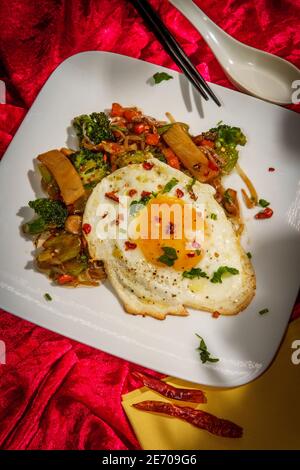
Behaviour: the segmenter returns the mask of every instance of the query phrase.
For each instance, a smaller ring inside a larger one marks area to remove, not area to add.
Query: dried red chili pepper
[[[153,168],[154,164],[147,161],[143,162],[143,168],[146,170],[151,170]]]
[[[179,400],[196,403],[205,403],[207,402],[205,394],[201,390],[191,389],[185,389],[177,388],[166,383],[160,380],[146,375],[140,372],[133,372],[132,375],[143,383],[143,385],[151,389],[168,398],[172,399]]]
[[[137,409],[144,411],[155,412],[178,418],[183,420],[199,428],[221,437],[236,438],[241,438],[243,434],[243,428],[228,420],[219,418],[207,412],[189,407],[182,407],[164,402],[148,400],[140,402],[132,405]]]
[[[125,241],[125,251],[132,250],[136,248],[137,246],[137,244],[129,241]]]
[[[116,194],[115,192],[107,192],[105,193],[105,197],[106,197],[116,202],[119,202],[119,198]]]
[[[255,219],[267,219],[272,217],[273,215],[273,210],[271,208],[267,207],[262,211],[261,211],[255,215]]]

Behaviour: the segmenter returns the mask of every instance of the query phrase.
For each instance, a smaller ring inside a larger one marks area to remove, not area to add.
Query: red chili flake
[[[197,197],[193,190],[189,191],[189,194],[191,199],[196,201],[197,199]]]
[[[83,224],[82,228],[83,232],[87,235],[91,232],[92,228],[90,224],[86,223],[84,224]]]
[[[73,282],[75,280],[74,276],[72,276],[67,274],[63,274],[61,275],[57,278],[57,282],[62,285],[65,284]]]
[[[214,311],[212,314],[212,317],[215,318],[219,318],[220,314],[218,311]]]
[[[122,214],[118,214],[115,224],[116,222],[116,225],[119,225],[121,221],[125,220],[124,219],[124,215]]]
[[[177,188],[176,191],[176,195],[178,198],[182,198],[184,195],[184,193],[181,189]]]
[[[137,190],[135,189],[131,189],[128,191],[128,195],[131,197],[133,197],[137,192]]]
[[[195,257],[195,253],[193,252],[189,252],[188,254],[187,252],[187,257],[191,258]]]
[[[273,167],[269,167],[268,170],[270,172],[274,172],[275,170],[275,168]]]
[[[153,168],[154,164],[147,161],[143,162],[143,168],[146,170],[151,170]]]
[[[145,198],[150,196],[152,193],[147,191],[142,191],[141,196],[141,198]]]
[[[196,403],[206,403],[207,401],[206,397],[203,391],[194,389],[185,389],[177,388],[166,383],[158,379],[151,377],[140,372],[133,372],[132,375],[143,383],[143,385],[151,389],[168,398],[172,399],[179,400]]]
[[[105,196],[108,198],[114,201],[119,203],[119,198],[116,194],[115,192],[107,192],[106,191]]]
[[[267,219],[272,217],[273,215],[273,210],[271,208],[267,207],[262,211],[261,211],[255,215],[255,219]]]
[[[137,246],[137,244],[129,241],[125,241],[125,251],[132,250],[136,248]]]
[[[236,424],[228,420],[219,418],[207,412],[189,407],[183,407],[165,402],[148,400],[133,404],[134,408],[144,411],[155,412],[178,418],[190,423],[196,427],[207,431],[214,435],[231,438],[241,438],[243,434],[243,428]]]
[[[166,229],[166,234],[170,234],[173,235],[175,230],[175,226],[173,222],[169,222],[169,223]]]

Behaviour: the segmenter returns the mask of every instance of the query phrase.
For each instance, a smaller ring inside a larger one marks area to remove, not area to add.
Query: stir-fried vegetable
[[[193,176],[201,181],[206,181],[208,175],[210,171],[208,167],[208,160],[203,151],[198,147],[196,145],[188,134],[180,124],[176,123],[163,134],[163,138],[171,149],[181,161],[185,168],[187,168]]]
[[[25,233],[33,234],[37,234],[50,229],[63,227],[67,216],[67,210],[64,204],[58,201],[53,200],[44,198],[39,198],[34,201],[30,201],[28,204],[35,212],[39,217],[34,220],[23,225],[23,229]]]
[[[241,129],[221,124],[214,128],[195,137],[190,136],[188,124],[177,122],[170,114],[166,113],[169,122],[160,121],[145,115],[137,107],[124,107],[118,103],[113,103],[109,116],[102,112],[81,115],[74,118],[73,125],[77,133],[79,151],[66,148],[49,151],[38,156],[38,166],[42,179],[42,187],[48,197],[29,202],[29,206],[34,209],[37,217],[23,226],[24,233],[37,235],[36,243],[37,251],[36,258],[37,266],[59,285],[75,286],[80,285],[97,285],[105,276],[103,264],[90,259],[87,243],[84,236],[93,228],[88,224],[82,225],[82,217],[90,190],[108,174],[119,168],[132,164],[142,164],[144,170],[151,170],[153,163],[146,160],[154,157],[174,168],[180,170],[193,177],[187,189],[192,199],[197,200],[192,187],[195,180],[209,183],[215,187],[217,200],[237,227],[242,227],[239,217],[239,206],[236,191],[230,188],[226,189],[222,186],[221,175],[229,172],[235,167],[249,189],[250,197],[244,192],[243,197],[248,207],[252,207],[258,203],[258,196],[253,186],[238,164],[237,145],[245,145],[246,139]],[[141,197],[131,202],[130,213],[136,213],[141,206],[146,205],[155,194],[143,190]],[[173,264],[174,258],[170,247],[166,247],[160,260],[169,265]],[[267,207],[257,214],[255,218],[268,218],[273,210]],[[165,186],[162,192],[169,192],[176,184],[177,178],[172,178]],[[104,195],[117,203],[120,197],[111,190]],[[178,187],[175,195],[181,199],[185,193]],[[261,201],[261,205],[265,208],[266,201]],[[136,245],[132,246],[125,249],[134,249]]]
[[[85,193],[80,177],[68,158],[61,152],[57,150],[52,150],[38,156],[38,160],[50,171],[59,187],[63,200],[67,205],[72,204]]]
[[[246,143],[246,138],[240,128],[222,124],[221,124],[216,127],[211,129],[207,132],[201,134],[202,141],[201,145],[207,145],[214,149],[214,151],[218,156],[220,160],[223,173],[230,173],[235,166],[238,160],[238,153],[237,146],[239,145],[244,146]]]
[[[81,149],[81,150],[71,155],[71,160],[81,178],[82,182],[84,186],[93,187],[103,179],[109,172],[109,166],[107,162],[105,162],[104,155],[102,152],[93,152],[89,150],[85,149]]]
[[[117,156],[116,161],[117,167],[120,168],[128,165],[129,164],[135,164],[142,163],[146,160],[153,157],[152,153],[148,151],[131,151],[119,155]]]
[[[115,140],[110,124],[110,122],[107,116],[103,111],[99,113],[95,112],[89,115],[81,115],[73,119],[73,125],[75,129],[80,142],[80,144],[84,137],[90,142],[94,144],[99,144],[101,141],[106,140],[114,141]]]

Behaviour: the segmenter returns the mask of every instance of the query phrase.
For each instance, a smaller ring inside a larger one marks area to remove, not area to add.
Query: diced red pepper
[[[61,285],[62,285],[73,282],[75,280],[74,276],[66,274],[62,274],[57,278],[57,282]]]
[[[82,229],[83,231],[86,235],[90,233],[92,228],[90,224],[86,223],[84,225],[83,223]]]
[[[273,215],[273,210],[271,208],[267,207],[262,211],[261,211],[255,215],[255,219],[267,219],[272,217]]]
[[[209,168],[214,171],[219,171],[219,168],[216,163],[211,160],[209,160],[208,165]]]
[[[119,203],[119,198],[116,194],[115,192],[107,192],[105,193],[105,197],[107,197],[107,198]]]
[[[163,153],[166,159],[169,166],[171,166],[171,167],[179,170],[180,168],[180,162],[178,158],[174,152],[169,148],[165,148],[167,149],[163,149]]]
[[[191,258],[195,257],[195,253],[193,252],[189,252],[188,254],[187,252],[187,257]]]
[[[113,117],[122,117],[124,113],[124,108],[118,103],[113,103],[110,115]]]
[[[139,135],[145,132],[149,131],[149,129],[150,129],[148,125],[141,123],[137,124],[135,124],[133,128],[134,132]]]
[[[132,250],[136,248],[137,246],[137,244],[129,241],[125,241],[125,251]]]
[[[159,134],[150,134],[150,133],[146,135],[145,140],[146,144],[155,146],[156,145],[159,143],[160,138]]]
[[[146,161],[144,162],[143,163],[143,167],[144,169],[149,171],[150,170],[153,168],[154,164],[147,161]]]
[[[178,198],[182,198],[184,195],[184,193],[181,189],[177,188],[176,191],[176,195]]]
[[[128,108],[124,110],[123,116],[130,122],[141,115],[140,111],[137,110],[132,108]]]
[[[215,143],[213,141],[205,139],[202,140],[200,145],[202,146],[206,146],[212,148],[216,147],[215,146]]]
[[[143,198],[149,197],[152,193],[147,191],[142,191],[141,196]]]
[[[212,314],[212,317],[215,318],[219,318],[220,314],[218,311],[214,311]]]
[[[137,195],[137,190],[133,189],[131,189],[128,191],[128,195],[131,197],[133,197],[136,193]]]

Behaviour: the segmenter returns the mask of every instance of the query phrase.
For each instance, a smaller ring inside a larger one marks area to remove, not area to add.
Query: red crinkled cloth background
[[[6,365],[0,365],[0,448],[9,449],[127,449],[140,448],[121,408],[121,395],[137,386],[130,374],[137,366],[33,325],[2,311],[0,315],[0,339],[5,341],[7,350]],[[112,51],[176,69],[175,65],[144,25],[127,0],[42,0],[38,2],[19,0],[0,0],[0,79],[5,81],[7,90],[7,105],[0,105],[0,154],[2,155],[27,111],[51,72],[66,58],[76,53],[88,50]],[[249,45],[274,53],[300,66],[300,0],[197,0],[198,5],[218,24],[230,34]],[[214,57],[197,32],[166,0],[151,0],[206,80],[232,88]],[[297,317],[300,313],[299,302],[295,307],[293,315]],[[300,105],[291,107],[300,113]]]

